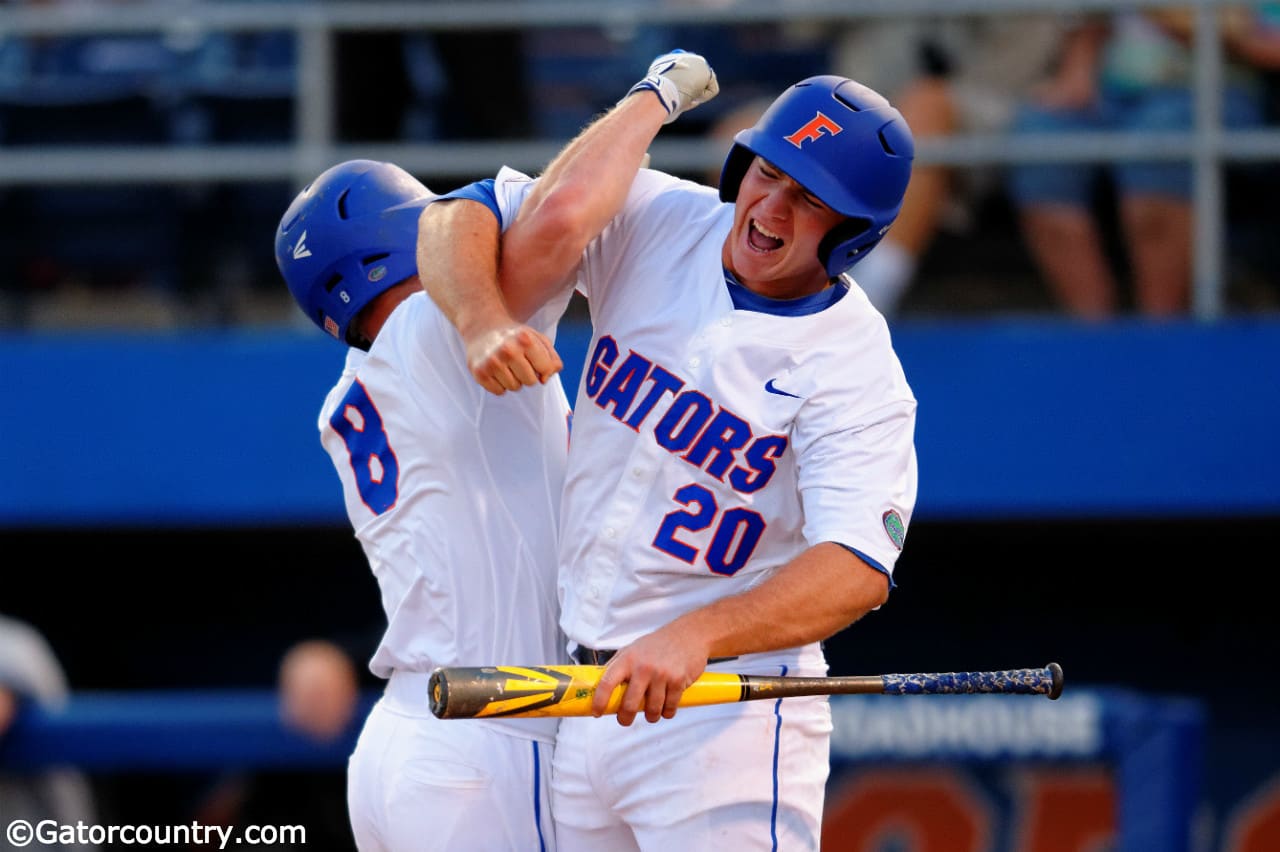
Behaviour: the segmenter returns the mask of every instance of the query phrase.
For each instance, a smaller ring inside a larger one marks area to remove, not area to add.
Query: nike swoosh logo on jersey
[[[765,391],[775,394],[798,399],[801,398],[799,395],[793,394],[777,388],[774,384],[774,379],[770,379],[765,385]]]

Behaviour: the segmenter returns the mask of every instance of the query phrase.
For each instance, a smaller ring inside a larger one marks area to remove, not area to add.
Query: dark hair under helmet
[[[275,260],[293,296],[303,312],[325,332],[347,343],[350,322],[373,298],[416,273],[416,245],[418,218],[423,208],[436,196],[412,175],[394,164],[367,160],[350,160],[331,167],[320,175],[297,195],[281,218],[275,237]]]
[[[902,115],[881,95],[859,83],[833,74],[804,79],[784,91],[753,126],[737,134],[724,165],[720,181],[720,198],[728,203],[736,200],[743,177],[756,154],[766,160],[834,210],[848,218],[821,240],[818,258],[832,278],[848,270],[880,241],[899,213],[910,175],[914,153],[913,137]]]

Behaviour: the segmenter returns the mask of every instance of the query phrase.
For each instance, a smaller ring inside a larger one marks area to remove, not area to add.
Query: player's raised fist
[[[465,343],[468,366],[475,380],[488,391],[499,396],[509,390],[514,391],[523,387],[546,383],[563,365],[550,340],[539,332],[527,326],[512,324],[473,337]]]
[[[667,125],[675,120],[681,113],[709,100],[718,93],[719,88],[715,73],[703,56],[679,50],[658,56],[649,67],[647,75],[628,91],[627,96],[642,90],[654,92],[668,112]]]

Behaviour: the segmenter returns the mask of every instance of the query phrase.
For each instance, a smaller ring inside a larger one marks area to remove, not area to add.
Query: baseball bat
[[[868,676],[804,677],[752,675],[705,671],[682,695],[678,707],[686,707],[810,695],[861,694],[1042,694],[1056,700],[1063,689],[1063,671],[1057,662],[1043,668],[980,672],[889,674]],[[434,715],[440,719],[467,718],[570,716],[591,715],[591,703],[604,668],[598,665],[542,666],[441,667],[434,670],[429,680],[430,706]],[[604,712],[616,713],[625,689],[621,685],[615,689]]]

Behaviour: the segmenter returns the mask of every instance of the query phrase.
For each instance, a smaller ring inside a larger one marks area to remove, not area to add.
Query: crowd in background
[[[566,140],[610,102],[619,85],[654,55],[675,44],[709,56],[718,70],[724,94],[678,132],[724,145],[783,86],[808,75],[835,72],[866,82],[900,106],[919,140],[954,134],[1000,135],[1073,131],[1186,132],[1194,120],[1190,11],[1157,9],[1096,13],[851,19],[841,25],[745,23],[415,31],[336,31],[333,102],[337,143]],[[1054,162],[972,166],[918,165],[902,215],[882,247],[853,273],[885,315],[1039,310],[1100,319],[1124,312],[1173,317],[1190,312],[1194,229],[1190,163],[1127,160],[1112,163]],[[293,321],[270,254],[272,227],[295,188],[287,180],[22,185],[0,187],[0,329],[116,325],[159,327]],[[298,50],[293,30],[239,32],[174,28],[171,32],[0,36],[0,151],[57,146],[287,144],[296,138]],[[1262,311],[1280,305],[1279,270],[1267,231],[1266,190],[1276,185],[1277,164],[1261,162],[1227,166],[1227,308]],[[1243,130],[1272,125],[1280,56],[1280,3],[1223,8],[1223,126]],[[130,0],[10,0],[7,6],[120,5]],[[438,192],[466,182],[421,175]],[[716,171],[685,176],[715,184]]]

